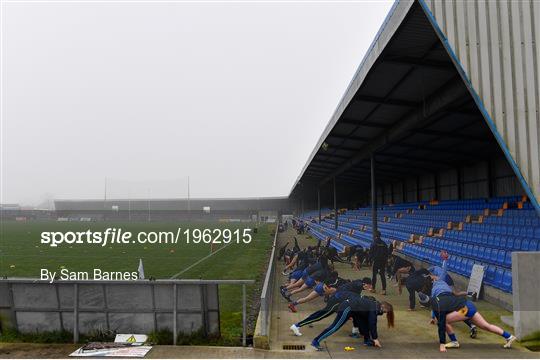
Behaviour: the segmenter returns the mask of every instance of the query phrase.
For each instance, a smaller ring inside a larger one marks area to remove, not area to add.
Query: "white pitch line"
[[[172,276],[170,279],[174,279],[186,272],[200,263],[204,261],[212,256],[217,253],[226,248],[234,242],[231,242],[225,246],[206,256],[200,259],[196,262],[191,265],[178,273]]]

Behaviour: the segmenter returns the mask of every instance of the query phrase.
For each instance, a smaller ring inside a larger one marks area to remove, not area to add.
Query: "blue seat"
[[[512,252],[509,250],[510,251],[506,251],[505,255],[504,266],[507,267],[511,267],[511,256]]]
[[[512,238],[502,238],[505,240],[505,244],[504,247],[502,245],[501,247],[505,248],[505,249],[510,250],[510,251],[514,249],[514,239]]]
[[[462,258],[462,261],[460,267],[461,267],[460,272],[461,270],[461,275],[465,275],[467,273],[467,269],[468,265],[467,266],[468,259],[466,258]]]
[[[511,270],[506,270],[503,275],[502,284],[502,290],[506,292],[511,292],[512,290],[512,274]]]
[[[461,254],[462,252],[462,245],[463,247],[462,243],[458,242],[456,242],[455,247],[455,251],[453,251],[457,254]]]
[[[534,231],[532,227],[528,226],[524,226],[520,229],[522,229],[521,235],[524,237],[533,237],[534,235]]]
[[[499,289],[502,289],[502,278],[503,280],[504,270],[501,268],[497,268],[494,281],[492,285],[495,287]]]
[[[465,274],[466,276],[470,276],[472,272],[473,264],[474,266],[474,261],[470,259],[467,260],[467,265]]]
[[[486,267],[485,278],[485,282],[490,285],[494,284],[496,269],[494,266],[490,265]]]
[[[525,251],[529,251],[530,241],[528,238],[524,238],[523,240],[522,238],[521,246],[521,250]]]
[[[498,263],[499,261],[499,255],[500,251],[496,249],[493,249],[491,254],[490,261],[492,263]],[[502,264],[504,261],[503,262],[499,263]],[[504,260],[504,256],[503,259]]]
[[[449,270],[455,272],[456,266],[456,257],[451,257],[448,259],[448,263],[447,265]]]
[[[514,238],[514,241],[513,250],[521,250],[521,246],[522,240],[519,238]]]
[[[460,257],[459,256],[456,260],[456,272],[460,273],[458,274],[463,274],[464,272],[464,268],[463,263],[464,265],[464,259]]]
[[[506,243],[506,238],[505,240],[502,236],[496,235],[496,243],[497,243],[499,248],[505,248],[507,244]]]
[[[499,247],[499,237],[492,234],[491,234],[489,238],[489,242],[492,246],[497,247]]]
[[[482,259],[486,261],[491,261],[491,255],[492,251],[491,248],[484,248],[484,249],[481,254],[482,254]]]

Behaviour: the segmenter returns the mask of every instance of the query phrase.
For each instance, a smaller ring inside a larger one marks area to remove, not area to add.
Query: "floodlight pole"
[[[338,218],[337,207],[337,203],[336,184],[336,179],[337,178],[333,177],[333,189],[334,207],[334,213],[335,227],[336,231],[338,227]]]
[[[371,155],[371,196],[372,218],[372,239],[374,243],[375,241],[377,229],[377,207],[376,188],[375,165],[375,155],[373,152]]]
[[[433,175],[434,177],[434,186],[435,190],[434,192],[435,200],[439,200],[440,195],[439,192],[439,179],[437,171],[436,173],[435,171]]]

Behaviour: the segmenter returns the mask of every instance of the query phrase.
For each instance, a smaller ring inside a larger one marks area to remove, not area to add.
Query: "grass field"
[[[52,247],[40,243],[41,233],[45,231],[85,231],[89,229],[93,231],[103,231],[108,228],[121,228],[136,234],[141,231],[175,231],[179,227],[186,230],[188,224],[167,222],[133,223],[112,223],[98,222],[94,223],[74,222],[37,222],[3,222],[0,231],[0,276],[38,278],[42,267],[56,272],[65,267],[71,271],[91,271],[96,267],[106,271],[137,271],[139,259],[143,260],[146,278],[168,279],[209,254],[211,250],[209,244],[186,244],[184,240],[174,244],[116,244],[103,246],[92,244],[62,244],[57,247]],[[265,268],[268,252],[271,246],[274,225],[263,225],[258,228],[258,233],[253,235],[253,239],[250,244],[233,243],[181,275],[182,279],[253,279],[261,282]],[[222,344],[237,344],[241,335],[241,286],[221,285],[220,296]],[[198,223],[190,227],[202,229],[228,228],[232,230],[253,227],[253,224],[228,223]],[[257,286],[248,286],[248,299]],[[225,245],[214,245],[214,251]]]

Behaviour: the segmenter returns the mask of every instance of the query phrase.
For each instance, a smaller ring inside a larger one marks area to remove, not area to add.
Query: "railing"
[[[64,330],[73,329],[73,340],[76,344],[79,340],[79,334],[96,328],[113,329],[117,331],[146,333],[160,329],[169,328],[173,333],[173,343],[176,344],[178,332],[191,332],[202,329],[205,334],[219,333],[219,285],[242,285],[242,344],[246,347],[247,327],[247,315],[246,286],[253,284],[254,280],[173,280],[99,281],[95,280],[77,281],[55,281],[51,283],[34,279],[1,279],[0,284],[0,309],[7,313],[10,326],[21,332]]]
[[[259,315],[261,322],[261,330],[260,335],[265,336],[269,336],[270,326],[270,320],[272,308],[272,299],[274,286],[275,272],[275,264],[276,248],[279,226],[279,222],[276,226],[272,249],[266,274],[264,281],[263,287],[261,292],[260,305],[260,310]]]

